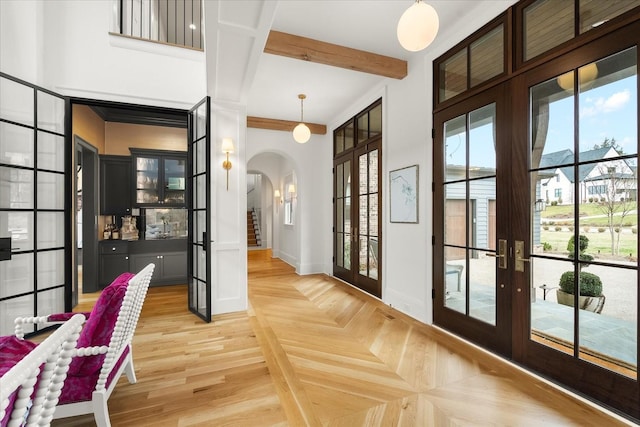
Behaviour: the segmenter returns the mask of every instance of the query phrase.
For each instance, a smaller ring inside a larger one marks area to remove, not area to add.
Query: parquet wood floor
[[[420,323],[386,306],[381,302],[324,275],[298,276],[290,266],[262,251],[249,251],[249,311],[215,316],[211,324],[205,324],[188,312],[185,286],[150,288],[134,340],[134,354],[138,383],[132,385],[122,378],[109,401],[112,426],[516,426],[614,426],[627,424],[600,411],[435,328]],[[91,415],[54,421],[54,426],[94,426]],[[77,311],[89,310],[96,296],[85,295]]]

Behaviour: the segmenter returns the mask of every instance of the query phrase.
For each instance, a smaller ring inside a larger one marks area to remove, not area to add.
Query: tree
[[[622,165],[621,171],[617,172],[618,168],[609,163],[598,166],[601,181],[604,185],[605,189],[605,193],[600,195],[599,209],[607,216],[607,224],[611,238],[611,251],[612,255],[618,255],[621,228],[624,222],[625,217],[631,213],[636,208],[635,195],[635,184],[637,181],[635,174],[629,167],[630,173],[625,173],[624,166],[627,164],[623,162],[615,162],[618,166]]]
[[[595,144],[593,148],[594,150],[602,148],[610,147],[614,148],[621,156],[623,153],[623,148],[616,142],[615,138],[611,138],[605,137],[604,141],[600,144]]]

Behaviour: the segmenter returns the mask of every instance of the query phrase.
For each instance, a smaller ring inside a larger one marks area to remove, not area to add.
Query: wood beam
[[[274,119],[250,116],[247,116],[247,127],[291,132],[299,122],[293,121]],[[322,135],[326,134],[326,125],[304,122],[309,128],[312,134],[317,134]]]
[[[407,76],[407,62],[399,59],[311,39],[281,32],[271,30],[263,52],[307,61],[359,71],[398,79],[402,79]]]

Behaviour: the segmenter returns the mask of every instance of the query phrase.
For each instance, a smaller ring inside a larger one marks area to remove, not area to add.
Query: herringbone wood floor
[[[132,385],[122,378],[108,402],[113,426],[494,426],[612,426],[624,424],[476,349],[401,314],[378,301],[324,275],[297,276],[292,268],[279,260],[272,260],[266,251],[251,251],[249,267],[249,311],[216,316],[211,324],[205,324],[188,312],[184,285],[150,289],[134,339],[134,353],[138,382]],[[91,415],[54,421],[54,426],[93,426]],[[78,311],[90,309],[96,295],[84,297]]]

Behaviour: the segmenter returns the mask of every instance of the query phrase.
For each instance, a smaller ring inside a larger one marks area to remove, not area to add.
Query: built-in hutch
[[[103,288],[122,272],[139,270],[150,262],[156,264],[151,286],[187,283],[187,214],[185,201],[186,153],[177,151],[141,149],[130,148],[131,156],[120,156],[106,155],[100,156],[100,213],[111,217],[111,221],[119,231],[116,236],[105,234],[104,239],[99,242],[99,287]],[[137,232],[127,232],[132,223]]]

